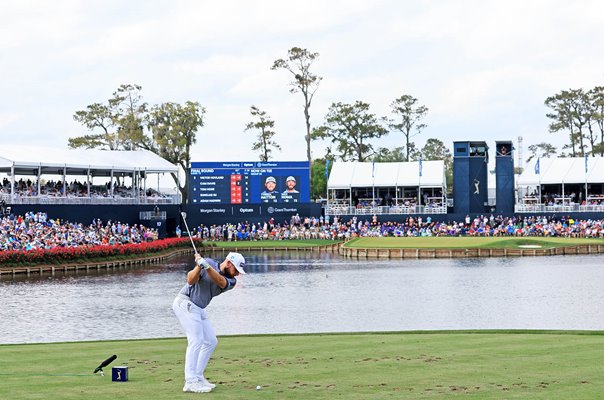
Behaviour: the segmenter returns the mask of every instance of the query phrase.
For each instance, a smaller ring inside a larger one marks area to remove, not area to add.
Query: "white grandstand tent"
[[[327,185],[329,189],[343,189],[354,187],[372,186],[372,185],[384,187],[389,186],[414,186],[437,187],[446,187],[446,183],[444,167],[444,161],[439,160],[435,161],[422,161],[421,176],[420,173],[420,161],[406,162],[346,162],[334,161]]]
[[[604,157],[571,157],[569,158],[549,158],[533,159],[519,177],[517,183],[520,206],[529,202],[537,204],[548,203],[552,206],[556,205],[569,206],[576,204],[584,204],[589,205],[591,201],[597,200],[599,202],[604,199]]]
[[[81,171],[90,169],[92,173],[100,175],[109,176],[111,171],[118,172],[146,171],[150,172],[177,173],[178,167],[148,150],[124,151],[115,151],[92,149],[56,149],[40,148],[29,146],[7,146],[3,145],[0,149],[0,172],[9,172],[13,170],[18,174],[36,174],[39,167],[46,171],[62,171],[66,167],[68,174],[74,174]]]
[[[89,195],[91,180],[95,177],[106,177],[113,183],[114,179],[127,177],[132,179],[132,190],[140,189],[147,191],[147,177],[151,174],[164,174],[168,173],[179,175],[179,167],[147,150],[125,151],[115,151],[92,149],[57,149],[41,148],[33,146],[7,146],[3,145],[0,149],[0,173],[4,173],[11,181],[10,193],[5,193],[4,196],[10,194],[10,200],[14,201],[16,193],[14,193],[16,177],[21,176],[32,176],[37,178],[37,193],[40,194],[40,182],[44,177],[59,175],[65,184],[66,176],[84,176],[88,186]],[[113,192],[113,184],[109,185]]]
[[[601,157],[587,157],[587,164],[585,157],[576,157],[572,158],[549,158],[533,159],[519,177],[518,182],[518,186],[535,186],[541,184],[584,183],[600,183],[604,182],[604,159]],[[535,167],[539,161],[539,168]]]
[[[346,190],[350,189],[354,171],[354,163],[346,163],[342,162],[334,161],[332,165],[328,180],[327,185],[328,190],[334,190],[339,189]]]
[[[411,198],[419,205],[438,197],[440,205],[445,203],[446,183],[444,161],[436,161],[392,162],[348,162],[334,161],[327,184],[328,194],[328,209],[331,204],[340,207],[344,206],[351,208],[360,205],[357,203],[370,203],[365,205],[399,206],[403,204],[405,200]]]

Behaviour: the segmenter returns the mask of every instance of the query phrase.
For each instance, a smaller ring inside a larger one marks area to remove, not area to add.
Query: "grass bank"
[[[203,396],[214,399],[415,399],[471,398],[482,399],[599,399],[604,391],[604,332],[486,331],[455,331],[449,332],[365,333],[341,334],[242,336],[222,337],[207,371],[207,377],[219,385],[210,395],[182,393],[185,338],[171,339],[16,345],[0,345],[0,399],[131,399],[188,399]],[[95,367],[112,353],[119,357],[112,365],[128,365],[130,382],[111,382],[109,365],[105,378],[91,374]]]
[[[406,248],[424,248],[428,249],[443,248],[457,249],[462,248],[468,249],[477,248],[510,249],[533,248],[540,248],[544,249],[587,244],[604,244],[604,240],[600,239],[579,238],[539,237],[381,237],[377,238],[364,237],[352,239],[345,244],[346,247],[363,248],[389,248],[393,249]]]

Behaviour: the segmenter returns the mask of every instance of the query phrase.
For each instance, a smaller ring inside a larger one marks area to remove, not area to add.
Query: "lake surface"
[[[462,329],[561,329],[604,330],[604,256],[596,255],[486,259],[420,260],[367,260],[345,259],[336,254],[302,253],[246,254],[248,274],[239,277],[236,289],[215,298],[207,309],[218,335],[269,333],[298,333]],[[192,266],[192,257],[174,258],[167,264],[112,273],[104,271],[87,274],[12,279],[4,277],[0,284],[0,343],[19,343],[170,337],[185,336],[171,310],[173,298],[186,281],[186,273]]]

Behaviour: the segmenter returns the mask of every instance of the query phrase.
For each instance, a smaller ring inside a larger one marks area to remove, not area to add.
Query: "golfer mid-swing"
[[[185,360],[185,384],[182,391],[202,393],[209,392],[216,386],[205,378],[204,371],[217,344],[217,337],[205,309],[213,297],[233,288],[236,283],[235,277],[244,273],[245,260],[242,254],[231,252],[221,264],[210,258],[205,259],[195,252],[195,266],[187,275],[187,284],[180,290],[173,303],[173,309],[187,336],[187,346]]]

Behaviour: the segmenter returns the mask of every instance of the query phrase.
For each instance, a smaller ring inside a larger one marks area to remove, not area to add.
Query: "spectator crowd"
[[[207,226],[202,224],[193,231],[199,239],[208,241],[275,240],[315,239],[330,240],[344,240],[356,237],[418,237],[465,236],[563,237],[582,238],[604,238],[604,219],[577,219],[567,216],[552,218],[544,216],[516,216],[510,217],[481,215],[473,218],[466,216],[463,221],[435,221],[429,216],[425,218],[409,216],[400,221],[379,222],[376,217],[364,220],[354,217],[346,221],[333,217],[301,217],[296,214],[288,221],[277,224],[273,218],[261,223],[241,222]],[[11,250],[49,249],[57,247],[72,247],[139,243],[157,239],[158,231],[138,224],[131,225],[114,221],[103,222],[95,218],[90,225],[52,219],[42,212],[28,212],[23,216],[5,215],[0,218],[0,251]],[[175,231],[178,237],[183,233],[178,226]]]
[[[330,221],[329,217],[308,217],[304,218],[294,215],[291,220],[278,224],[272,219],[263,223],[240,222],[236,224],[229,224],[205,226],[198,226],[196,233],[198,238],[211,241],[315,239],[343,240],[355,237],[423,237],[446,236],[496,236],[541,237],[604,238],[604,219],[576,219],[566,216],[551,218],[544,216],[518,216],[508,217],[489,215],[484,215],[473,218],[466,216],[463,221],[435,221],[429,216],[425,218],[408,216],[402,221],[379,222],[376,216],[364,220],[354,217],[347,221],[340,220],[336,216]]]
[[[39,191],[37,181],[27,180],[21,179],[15,182],[14,189],[14,193],[20,197],[60,197],[64,196],[72,198],[83,197],[104,198],[108,197],[121,198],[134,198],[136,193],[131,186],[119,185],[115,181],[113,184],[113,193],[111,190],[111,184],[108,182],[101,185],[90,185],[90,191],[87,183],[74,180],[65,184],[65,189],[62,181],[47,180],[40,184]],[[142,189],[138,189],[138,196],[157,197],[167,197],[153,189],[149,188],[145,191]],[[0,194],[7,195],[11,193],[11,182],[5,177],[0,185]]]
[[[39,213],[28,212],[23,216],[5,215],[0,218],[0,251],[7,250],[20,250],[49,249],[57,247],[74,247],[104,245],[112,245],[136,243],[157,239],[157,231],[138,224],[131,225],[111,220],[104,224],[100,219],[94,219],[90,225],[85,225],[81,223],[72,223],[55,219],[49,219],[46,213],[38,212]]]

